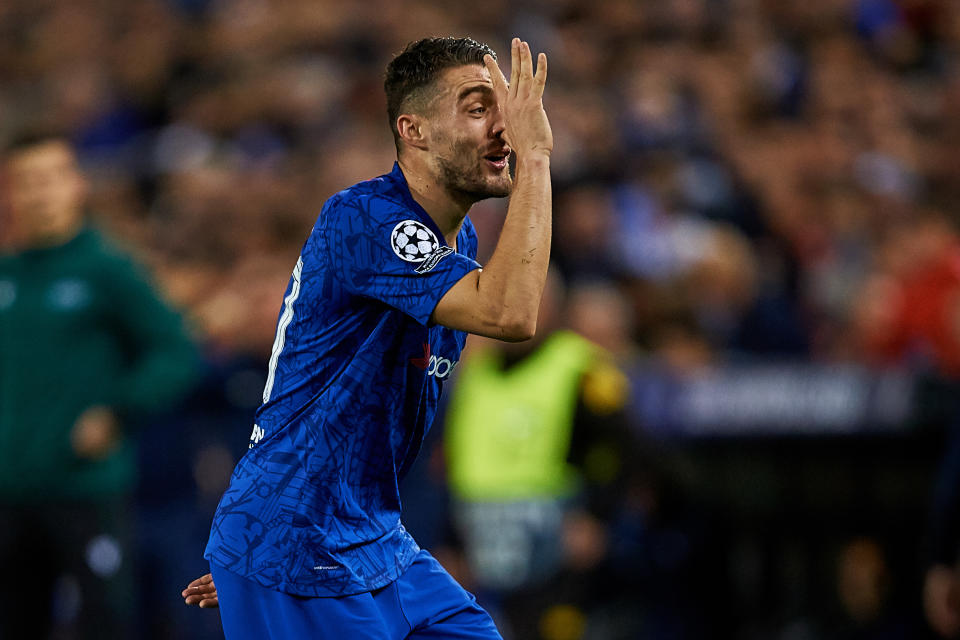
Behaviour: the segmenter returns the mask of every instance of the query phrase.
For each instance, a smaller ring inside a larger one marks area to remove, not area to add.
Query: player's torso
[[[407,194],[398,193],[402,177],[397,167],[391,175],[347,190],[328,201],[302,251],[284,296],[262,406],[257,413],[247,453],[237,466],[215,517],[206,557],[268,586],[306,595],[338,595],[376,588],[397,576],[418,548],[400,524],[399,480],[416,455],[435,414],[442,387],[454,372],[466,339],[465,333],[429,324],[429,316],[440,295],[467,272],[475,267],[476,237],[467,219],[458,237],[456,253],[441,245],[439,229]],[[410,242],[428,242],[418,237],[425,234],[437,258],[406,251]],[[398,229],[408,238],[401,243]]]
[[[386,428],[392,441],[428,427],[444,383],[451,377],[466,339],[465,333],[440,326],[424,326],[402,312],[379,301],[349,293],[339,286],[336,275],[302,258],[288,288],[269,367],[267,384],[250,441],[251,450],[261,446],[287,428],[324,429],[354,440],[381,440]]]
[[[396,483],[415,458],[432,420],[442,388],[455,370],[466,335],[440,326],[424,327],[401,312],[371,300],[341,300],[349,317],[341,317],[342,325],[358,327],[356,333],[344,335],[324,356],[308,348],[318,337],[292,332],[284,348],[301,355],[304,377],[275,376],[270,400],[260,407],[249,450],[238,465],[214,521],[215,563],[240,553],[258,568],[251,577],[285,590],[310,595],[338,595],[388,581],[418,548],[400,524],[400,506]],[[245,541],[231,550],[231,540],[239,537]]]

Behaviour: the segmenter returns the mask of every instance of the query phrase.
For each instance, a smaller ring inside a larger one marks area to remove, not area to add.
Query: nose
[[[505,130],[505,122],[502,111],[499,105],[496,105],[493,109],[493,115],[491,123],[490,135],[494,138],[501,138],[503,133]]]

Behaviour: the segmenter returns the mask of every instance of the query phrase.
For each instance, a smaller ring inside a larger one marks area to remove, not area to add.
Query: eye
[[[475,114],[482,114],[486,112],[486,107],[481,106],[470,110],[469,112]]]

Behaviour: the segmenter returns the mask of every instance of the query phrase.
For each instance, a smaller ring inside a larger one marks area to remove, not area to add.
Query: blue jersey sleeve
[[[465,246],[458,246],[456,250],[446,245],[444,238],[437,233],[433,224],[406,206],[375,194],[358,197],[330,199],[318,224],[323,245],[335,273],[346,290],[354,294],[378,300],[407,314],[425,326],[436,305],[449,289],[469,272],[482,267],[473,258],[460,252],[470,250]]]

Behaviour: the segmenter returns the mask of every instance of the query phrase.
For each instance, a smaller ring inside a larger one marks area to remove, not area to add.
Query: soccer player
[[[455,367],[468,332],[509,341],[526,340],[533,336],[548,263],[551,227],[551,129],[541,101],[547,73],[546,55],[539,54],[535,69],[529,44],[514,38],[509,85],[489,47],[468,38],[429,38],[411,44],[388,65],[384,89],[399,158],[392,172],[342,191],[327,200],[295,266],[282,306],[266,384],[247,453],[238,464],[215,515],[206,554],[212,573],[193,582],[183,593],[187,603],[220,607],[225,635],[231,640],[250,638],[501,638],[491,619],[427,552],[420,549],[401,524],[398,482],[412,462],[433,419],[442,386]],[[484,269],[474,260],[478,240],[466,212],[479,200],[510,195],[509,211],[495,252]],[[512,151],[516,157],[515,177],[511,177],[507,160]]]

